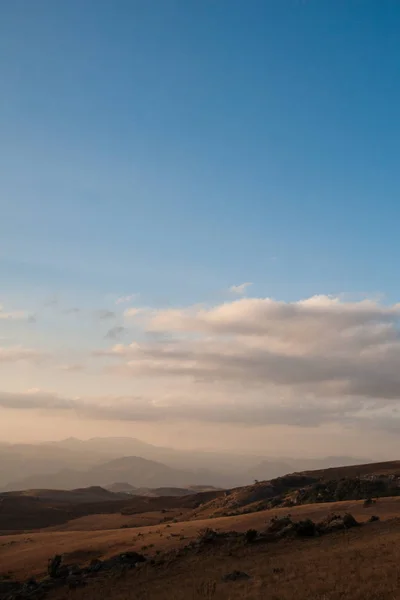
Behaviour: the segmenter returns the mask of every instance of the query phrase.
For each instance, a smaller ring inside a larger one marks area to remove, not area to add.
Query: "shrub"
[[[375,502],[372,498],[368,497],[370,498],[365,499],[363,503],[363,507],[366,508],[367,508],[375,504]]]
[[[258,533],[257,530],[253,529],[250,529],[246,531],[245,535],[245,539],[246,543],[251,543],[258,537]]]
[[[372,515],[369,520],[369,522],[373,522],[378,521],[380,520],[379,516],[375,515]]]
[[[269,533],[276,533],[281,531],[285,528],[294,524],[289,516],[278,517],[274,516],[271,520],[268,530]]]
[[[317,531],[316,524],[310,519],[305,519],[294,524],[295,530],[297,535],[301,537],[312,537],[316,535]]]
[[[198,537],[199,541],[204,542],[209,542],[214,541],[217,537],[218,535],[216,531],[210,528],[206,528],[199,530],[198,535]]]
[[[346,528],[350,528],[358,526],[359,524],[353,515],[349,513],[346,513],[343,518],[343,523]]]

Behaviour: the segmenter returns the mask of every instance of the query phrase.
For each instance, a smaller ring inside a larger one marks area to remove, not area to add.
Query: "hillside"
[[[105,486],[107,490],[117,493],[123,493],[138,496],[158,497],[171,496],[186,496],[201,492],[222,490],[221,489],[214,486],[200,485],[189,486],[184,488],[172,487],[168,487],[148,488],[144,487],[140,488],[136,488],[128,483],[117,483]]]
[[[247,598],[264,599],[266,590],[280,600],[299,598],[318,600],[328,597],[333,600],[350,597],[358,599],[397,598],[392,594],[397,581],[397,563],[400,538],[400,498],[384,498],[372,508],[365,509],[362,502],[346,502],[295,507],[291,512],[292,522],[297,523],[311,519],[315,522],[323,522],[332,513],[343,514],[350,512],[365,526],[322,536],[300,539],[292,538],[248,544],[243,542],[243,534],[249,530],[265,531],[272,525],[274,518],[285,518],[288,510],[278,509],[237,516],[198,521],[189,521],[128,529],[65,531],[53,531],[3,536],[0,551],[1,574],[7,574],[7,578],[23,580],[33,576],[40,577],[46,574],[48,558],[60,553],[65,563],[84,566],[93,561],[106,561],[117,555],[126,556],[130,552],[144,553],[154,563],[148,562],[142,568],[133,570],[116,565],[115,569],[88,579],[84,588],[70,589],[66,586],[52,589],[49,598],[89,599],[101,596],[117,600],[128,598],[157,598],[164,600],[194,598]],[[236,570],[249,575],[246,580],[226,584],[222,578]],[[204,533],[210,526],[218,535],[221,542],[199,544],[200,539],[210,539]],[[368,523],[372,514],[379,516],[381,521]],[[381,595],[367,595],[370,585]],[[361,571],[365,562],[369,569]],[[388,576],[382,580],[382,571]]]
[[[174,519],[181,520],[201,519],[244,514],[277,507],[291,507],[303,504],[363,499],[370,497],[397,496],[400,491],[400,462],[388,462],[292,474],[242,487],[225,490],[200,486],[194,488],[168,486],[159,488],[134,488],[133,493],[120,492],[116,493],[98,486],[81,489],[77,488],[65,491],[47,488],[0,493],[0,531],[34,530],[39,528],[59,526],[94,515],[120,515],[131,516],[131,520],[104,518],[108,528],[114,521],[117,527],[156,523]],[[120,473],[134,466],[136,473],[150,464],[150,468],[154,468],[154,462],[136,459],[132,463],[130,459],[117,459],[110,464],[108,473],[112,478],[118,466]],[[166,476],[172,471],[156,462],[156,468]],[[81,523],[89,523],[91,529],[95,521],[91,518]],[[117,490],[127,485],[118,484]]]
[[[30,497],[39,499],[43,501],[49,501],[59,503],[93,503],[114,501],[126,498],[125,494],[117,493],[110,491],[99,486],[92,486],[92,487],[69,490],[43,489],[34,489],[18,491],[6,492],[0,495],[0,498],[15,497]]]
[[[245,486],[228,490],[222,495],[201,506],[196,512],[197,516],[207,515],[208,517],[234,514],[254,511],[281,506],[291,507],[300,504],[307,504],[317,502],[331,502],[345,500],[356,500],[371,497],[394,496],[400,495],[400,461],[391,461],[380,463],[374,463],[289,474],[269,481],[257,482],[249,486]]]
[[[103,574],[90,580],[86,587],[72,590],[60,587],[51,594],[51,600],[90,600],[101,597],[117,600],[133,600],[137,598],[156,600],[240,600],[244,599],[259,600],[341,600],[392,600],[398,598],[398,565],[400,558],[400,524],[398,520],[372,524],[353,529],[344,535],[340,532],[331,535],[308,539],[283,540],[273,544],[241,544],[237,542],[209,545],[204,548],[163,554],[154,564],[146,563],[135,568]]]
[[[0,495],[0,534],[9,531],[28,531],[61,525],[74,520],[91,515],[136,515],[144,513],[155,513],[156,517],[151,520],[157,523],[184,513],[189,513],[202,504],[207,502],[224,492],[212,491],[182,496],[149,497],[120,494],[115,494],[106,490],[88,488],[88,491],[84,490],[63,491],[57,490],[35,490],[19,492],[7,492]],[[169,513],[177,508],[177,515]]]

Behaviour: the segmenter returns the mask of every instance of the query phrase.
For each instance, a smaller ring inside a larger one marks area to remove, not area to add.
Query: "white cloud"
[[[213,306],[197,305],[174,309],[129,308],[124,312],[127,317],[135,318],[135,341],[131,343],[116,343],[119,336],[129,334],[121,325],[109,328],[106,338],[114,340],[110,348],[93,353],[104,358],[97,366],[103,371],[96,382],[100,387],[113,374],[120,379],[114,389],[130,389],[125,377],[132,377],[139,396],[99,396],[81,399],[56,397],[57,410],[64,406],[91,418],[152,421],[188,419],[213,422],[241,423],[247,425],[270,424],[286,424],[302,426],[317,426],[322,423],[359,424],[378,427],[390,431],[400,422],[400,335],[399,327],[400,304],[386,305],[377,300],[347,301],[343,298],[321,295],[293,302],[276,301],[270,298],[243,298]],[[0,361],[39,360],[42,355],[34,350],[22,347],[0,347]],[[36,395],[20,401],[40,408],[41,398]],[[79,370],[65,358],[66,364],[57,367],[65,370]],[[42,409],[51,406],[49,396],[45,394]]]
[[[114,304],[120,305],[118,304],[124,304],[129,302],[137,298],[138,296],[138,294],[136,293],[134,294],[118,297]]]
[[[245,294],[247,290],[247,288],[251,286],[253,284],[250,282],[246,282],[238,285],[234,285],[229,288],[229,291],[234,294],[240,296]]]
[[[235,408],[220,410],[221,394],[207,410],[212,414],[227,414],[232,411],[245,422],[252,421],[254,416],[283,414],[291,421],[290,413],[297,416],[297,421],[317,422],[321,417],[346,421],[383,411],[386,415],[400,400],[400,339],[399,330],[400,304],[386,306],[375,301],[346,302],[339,298],[320,295],[296,302],[281,302],[266,298],[242,299],[208,308],[196,306],[181,309],[143,310],[140,322],[147,331],[167,333],[170,338],[161,342],[155,338],[150,341],[116,345],[102,354],[117,359],[113,371],[152,381],[169,381],[177,396],[184,385],[189,398],[194,397],[200,385],[206,389],[210,399],[215,398],[215,389],[225,390],[226,399],[236,395]],[[199,414],[199,408],[194,406],[194,414]]]

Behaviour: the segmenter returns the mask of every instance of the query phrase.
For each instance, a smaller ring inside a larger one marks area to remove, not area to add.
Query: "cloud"
[[[253,284],[250,282],[246,282],[241,284],[231,286],[229,289],[230,292],[236,295],[244,295],[246,292],[248,287],[249,287]]]
[[[118,305],[127,303],[137,298],[139,294],[135,293],[134,294],[123,296],[120,297],[116,299],[115,304]]]
[[[344,298],[321,295],[293,302],[285,302],[267,298],[240,298],[214,306],[196,305],[172,309],[129,308],[124,313],[135,320],[135,342],[117,343],[119,337],[129,332],[123,326],[109,327],[106,338],[113,341],[108,348],[95,351],[94,356],[103,357],[98,368],[117,378],[131,377],[139,396],[99,396],[87,398],[65,398],[65,407],[89,418],[131,420],[192,420],[249,425],[270,424],[286,424],[312,428],[326,423],[372,427],[393,431],[395,424],[400,424],[400,332],[399,328],[400,304],[386,305],[377,300],[350,301]],[[20,347],[0,349],[0,361],[38,360],[36,351]],[[44,408],[49,406],[49,396],[44,395]],[[37,407],[41,400],[36,394],[33,404]],[[58,397],[57,406],[63,404]]]
[[[29,313],[23,310],[18,310],[6,311],[2,305],[0,305],[0,320],[29,320],[33,317]]]
[[[53,393],[40,390],[32,390],[20,393],[0,392],[0,407],[5,408],[22,410],[47,409],[61,410],[72,409],[76,406],[75,400],[60,397]]]
[[[108,330],[108,331],[105,336],[106,339],[115,340],[119,338],[125,334],[128,330],[125,327],[121,326],[115,326]]]
[[[238,397],[210,402],[207,398],[207,390],[202,390],[192,398],[164,394],[155,398],[140,396],[117,396],[67,397],[43,390],[36,389],[18,393],[0,392],[0,408],[18,410],[72,412],[80,418],[135,422],[194,421],[208,423],[223,423],[248,426],[275,425],[286,425],[300,427],[314,427],[333,422],[339,422],[346,425],[361,425],[370,429],[374,428],[397,433],[400,420],[395,410],[373,406],[369,412],[359,410],[363,406],[350,400],[337,399],[328,404],[322,404],[312,399],[304,400],[294,406],[286,400],[280,403],[270,403],[263,401],[262,397],[252,397],[251,410],[247,404],[238,402]]]
[[[115,318],[116,315],[115,312],[111,311],[107,309],[101,309],[95,312],[96,316],[101,320],[105,320]]]
[[[13,347],[0,347],[0,363],[5,362],[11,362],[28,361],[32,362],[38,361],[44,357],[43,353],[34,349],[26,348],[19,346],[15,346]]]
[[[371,299],[348,303],[340,298],[320,295],[295,302],[284,302],[266,298],[241,299],[211,307],[194,306],[181,309],[145,310],[135,309],[135,315],[141,314],[140,323],[146,331],[168,334],[168,338],[161,343],[155,338],[129,344],[117,344],[108,350],[97,353],[115,359],[114,372],[160,382],[169,381],[177,396],[184,385],[189,397],[194,397],[199,386],[206,387],[209,399],[214,398],[216,387],[225,391],[212,406],[206,406],[211,415],[219,411],[217,405],[222,399],[232,397],[232,389],[236,395],[235,408],[229,408],[244,422],[252,421],[254,416],[285,415],[289,423],[292,413],[298,422],[317,423],[321,418],[348,422],[356,417],[362,421],[369,414],[391,410],[400,400],[400,335],[399,328],[400,304],[387,306]],[[226,401],[222,400],[223,414],[227,415]],[[197,407],[192,414],[200,414]]]

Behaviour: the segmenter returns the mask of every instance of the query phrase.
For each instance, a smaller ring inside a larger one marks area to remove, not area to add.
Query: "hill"
[[[113,492],[97,486],[82,489],[60,490],[48,488],[0,493],[0,531],[20,531],[63,526],[71,522],[71,528],[96,527],[95,515],[103,515],[100,520],[107,527],[134,527],[144,524],[160,523],[173,520],[196,520],[239,515],[280,507],[294,507],[304,504],[364,499],[373,497],[396,496],[400,494],[400,462],[394,461],[292,474],[242,487],[225,490],[195,486],[195,490],[187,487],[164,486],[153,488],[134,488],[134,492]],[[140,476],[141,470],[154,469],[151,473],[143,473],[146,478],[157,476],[169,477],[177,471],[157,463],[135,458],[132,462],[130,458],[112,460],[102,474],[102,480],[131,470]],[[80,519],[78,525],[72,522]],[[183,472],[178,472],[180,478]]]
[[[227,490],[222,496],[216,497],[196,511],[197,515],[218,516],[224,515],[229,516],[233,514],[262,510],[279,506],[291,507],[300,504],[307,504],[317,502],[331,502],[343,500],[354,500],[372,497],[393,496],[400,495],[400,461],[391,461],[387,462],[340,467],[290,474],[267,481],[257,482],[251,485]]]
[[[115,493],[99,486],[92,486],[92,487],[69,490],[41,489],[35,489],[18,491],[6,492],[0,495],[0,498],[15,497],[30,497],[39,499],[43,501],[53,501],[57,503],[89,503],[108,502],[126,498],[125,494]]]
[[[117,492],[138,496],[160,497],[171,496],[183,496],[192,495],[196,493],[221,490],[221,488],[216,488],[215,486],[199,485],[188,486],[184,488],[172,487],[146,488],[147,487],[137,488],[127,483],[117,483],[105,486],[108,491]]]
[[[293,597],[306,599],[339,598],[373,599],[396,598],[392,593],[397,582],[396,564],[399,557],[400,527],[400,499],[384,498],[372,508],[364,508],[362,502],[346,502],[295,507],[291,512],[292,522],[322,521],[332,512],[343,514],[350,511],[361,523],[366,523],[372,514],[378,515],[381,521],[345,532],[341,531],[326,536],[301,539],[284,539],[280,541],[246,544],[241,540],[224,543],[223,533],[234,532],[243,533],[251,529],[262,531],[269,527],[273,518],[287,516],[287,510],[279,509],[237,516],[198,521],[189,521],[130,529],[117,529],[90,531],[56,531],[2,536],[0,548],[1,573],[13,578],[41,577],[46,573],[48,558],[61,552],[65,563],[86,565],[92,560],[104,560],[121,553],[134,552],[143,553],[155,562],[145,564],[143,569],[129,570],[118,567],[115,571],[87,580],[86,587],[72,590],[64,587],[52,591],[48,598],[62,598],[89,599],[102,595],[115,600],[123,598],[157,598],[164,600],[194,598],[266,598],[265,590],[274,597],[285,600]],[[197,543],[209,527],[220,534],[222,543],[208,543],[202,546]],[[225,584],[223,577],[235,570],[249,574],[249,579]],[[365,580],[373,588],[375,595],[368,595]],[[382,571],[387,575],[388,580],[381,579]],[[368,568],[360,571],[364,562]]]
[[[400,523],[398,519],[393,521],[374,523],[348,531],[309,539],[283,540],[273,544],[241,544],[236,542],[209,545],[204,548],[177,552],[171,551],[164,553],[154,564],[146,563],[133,569],[106,573],[88,580],[88,585],[71,591],[64,588],[57,588],[50,597],[55,600],[63,600],[72,597],[76,600],[91,600],[102,596],[114,600],[144,598],[154,600],[202,600],[206,599],[225,600],[264,600],[269,598],[279,600],[340,600],[386,600],[398,598],[398,564],[400,557]]]

